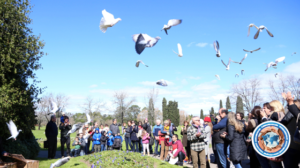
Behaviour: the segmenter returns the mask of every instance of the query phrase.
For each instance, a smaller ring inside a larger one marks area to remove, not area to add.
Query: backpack
[[[114,142],[112,147],[115,149],[117,149],[121,148],[121,139],[117,138],[118,139],[114,139]]]

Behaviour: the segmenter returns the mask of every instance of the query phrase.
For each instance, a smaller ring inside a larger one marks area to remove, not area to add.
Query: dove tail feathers
[[[106,32],[107,28],[106,26],[105,28],[104,22],[105,24],[105,19],[106,18],[102,17],[100,22],[100,26],[99,26],[101,31],[104,33]]]
[[[8,140],[14,137],[12,136],[7,139],[5,140]]]

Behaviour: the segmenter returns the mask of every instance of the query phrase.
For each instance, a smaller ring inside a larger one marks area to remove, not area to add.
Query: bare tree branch
[[[125,113],[132,104],[133,103],[135,102],[135,98],[133,98],[128,101],[127,100],[129,97],[127,93],[123,91],[115,91],[114,96],[113,104],[114,103],[116,105],[115,116],[122,124],[124,121],[124,115]]]

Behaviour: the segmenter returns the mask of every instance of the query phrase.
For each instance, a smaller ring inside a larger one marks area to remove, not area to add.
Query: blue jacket
[[[107,146],[112,146],[114,141],[114,136],[112,135],[108,136],[110,135],[106,136],[108,137],[107,144]],[[111,131],[108,131],[108,135],[109,133],[113,134],[112,133]]]
[[[64,123],[64,116],[61,116],[60,120],[61,118],[61,123]]]
[[[121,144],[123,141],[122,136],[118,135],[113,138],[115,139],[121,139]]]
[[[153,128],[153,132],[152,130],[153,136],[158,136],[158,132],[162,130],[160,129],[164,129],[163,128],[161,124],[159,125],[155,125]]]
[[[216,130],[221,129],[227,126],[227,122],[228,118],[226,117],[222,119],[221,120],[217,125],[216,123],[213,127],[213,130]]]
[[[93,135],[93,141],[94,145],[100,145],[101,132],[100,134],[99,132],[99,128],[96,128],[96,131],[98,131],[98,133],[95,132]],[[98,141],[97,139],[98,137]]]

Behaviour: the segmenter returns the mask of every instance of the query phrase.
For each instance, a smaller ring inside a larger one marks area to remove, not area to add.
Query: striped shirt
[[[206,134],[203,126],[201,126],[199,127],[201,134],[198,138],[196,135],[198,131],[198,127],[197,129],[194,125],[190,126],[187,130],[187,138],[189,142],[190,140],[190,146],[193,151],[201,151],[205,149],[205,144],[204,139],[206,138]]]

